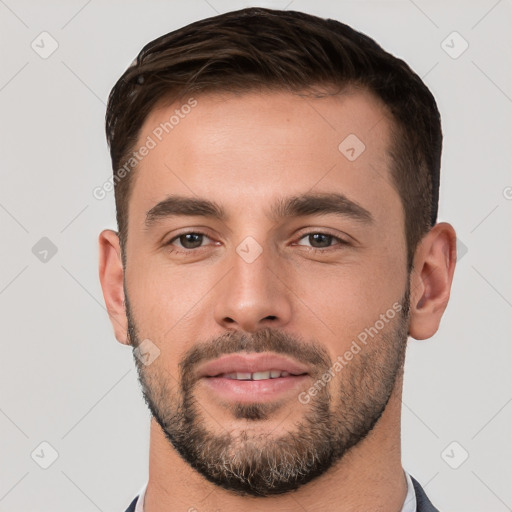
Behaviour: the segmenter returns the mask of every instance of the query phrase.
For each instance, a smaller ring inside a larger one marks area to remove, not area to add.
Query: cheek
[[[391,269],[389,262],[382,258],[376,260],[344,266],[318,266],[313,273],[302,272],[296,276],[296,296],[301,299],[297,304],[299,314],[306,314],[309,321],[300,323],[319,341],[333,339],[337,354],[344,350],[359,333],[371,326],[397,302],[401,299],[406,283],[405,276],[400,273],[397,265]]]
[[[145,333],[147,337],[153,336],[159,339],[167,339],[177,332],[182,332],[184,328],[190,328],[190,322],[195,318],[218,279],[216,271],[213,267],[193,266],[179,266],[157,263],[153,263],[149,257],[145,260],[133,261],[132,269],[127,269],[126,283],[132,308],[141,334]]]

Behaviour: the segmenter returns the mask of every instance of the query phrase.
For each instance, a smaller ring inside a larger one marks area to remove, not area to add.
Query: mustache
[[[243,352],[250,353],[272,352],[285,355],[318,368],[319,372],[325,368],[330,367],[331,363],[327,350],[317,343],[307,342],[300,337],[270,328],[265,328],[252,333],[233,331],[227,332],[208,341],[196,344],[186,352],[179,364],[180,372],[184,379],[194,374],[194,369],[201,363],[219,358],[224,355]]]

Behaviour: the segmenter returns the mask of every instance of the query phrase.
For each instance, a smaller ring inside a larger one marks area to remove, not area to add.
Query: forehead
[[[370,93],[350,88],[337,95],[318,98],[286,92],[210,93],[185,98],[170,105],[161,106],[150,113],[141,130],[137,148],[151,141],[152,148],[139,162],[135,173],[131,201],[147,211],[169,193],[213,198],[234,211],[258,209],[275,197],[312,192],[342,192],[378,215],[391,215],[393,208],[400,214],[400,202],[391,180],[389,151],[391,119],[386,107]]]

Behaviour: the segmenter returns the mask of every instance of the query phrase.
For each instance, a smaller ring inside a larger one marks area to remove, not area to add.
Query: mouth
[[[307,373],[295,374],[286,371],[278,370],[269,370],[267,371],[261,371],[252,373],[248,372],[240,372],[224,373],[214,376],[206,378],[221,378],[248,381],[246,380],[255,381],[270,379],[275,379],[289,377],[294,377],[303,375],[307,375]]]
[[[294,391],[298,394],[310,377],[307,366],[284,356],[268,353],[238,353],[224,356],[216,360],[208,362],[199,368],[199,379],[208,393],[229,402],[234,401],[247,403],[252,402],[263,402],[278,399]]]
[[[278,354],[268,353],[236,353],[224,355],[215,360],[209,361],[204,364],[198,369],[198,377],[220,377],[241,380],[259,380],[283,378],[291,375],[296,376],[308,374],[309,368],[303,364],[293,359]]]

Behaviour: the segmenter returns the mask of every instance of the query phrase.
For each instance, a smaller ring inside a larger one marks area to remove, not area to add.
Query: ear
[[[118,233],[111,230],[103,230],[99,236],[99,275],[104,298],[110,320],[113,326],[116,339],[123,344],[129,345],[128,334],[128,324],[125,311],[125,301],[123,277],[124,275]]]
[[[423,238],[418,245],[415,253],[413,269],[411,273],[410,318],[409,335],[418,340],[430,338],[437,332],[443,314],[448,303],[456,261],[456,236],[454,228],[450,224],[442,222],[435,225]]]

